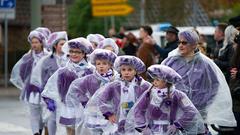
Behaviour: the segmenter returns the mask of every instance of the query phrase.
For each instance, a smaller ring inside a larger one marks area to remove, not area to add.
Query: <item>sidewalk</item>
[[[6,88],[2,86],[0,86],[0,97],[18,97],[20,94],[20,90],[15,87],[11,86],[10,86],[7,88]]]

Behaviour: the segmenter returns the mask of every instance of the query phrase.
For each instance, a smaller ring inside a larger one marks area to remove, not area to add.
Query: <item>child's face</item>
[[[155,87],[162,89],[162,88],[166,88],[166,82],[163,80],[157,78],[155,79],[154,79],[152,83],[154,86]]]
[[[64,40],[59,40],[58,42],[54,47],[56,51],[57,54],[62,54],[63,52],[62,51],[62,47],[66,41]]]
[[[72,47],[69,51],[69,56],[71,57],[69,57],[72,62],[77,63],[79,62],[84,58],[85,54],[82,50],[78,49],[74,49]]]
[[[31,41],[31,46],[32,50],[33,50],[37,52],[41,52],[43,47],[42,48],[42,43],[40,42],[38,38],[33,37]]]
[[[96,62],[96,68],[98,73],[101,74],[107,73],[108,71],[111,67],[111,66],[107,60],[96,60],[95,64]]]
[[[126,65],[122,65],[120,68],[121,78],[127,81],[131,81],[134,77],[136,75],[136,71],[135,70],[132,66]]]

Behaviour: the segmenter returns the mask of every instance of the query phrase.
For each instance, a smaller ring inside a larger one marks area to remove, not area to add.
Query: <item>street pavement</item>
[[[28,117],[29,115],[28,108],[25,103],[19,101],[19,97],[20,91],[17,89],[13,87],[8,88],[4,88],[0,87],[0,135],[32,135],[30,125],[30,121]],[[218,134],[211,129],[210,130],[212,133],[212,135],[216,135]]]
[[[28,118],[28,110],[26,105],[23,104],[25,103],[20,102],[18,98],[19,92],[20,91],[14,88],[7,88],[9,89],[3,88],[1,86],[0,91],[0,135],[31,135],[32,133],[31,134],[30,122]]]

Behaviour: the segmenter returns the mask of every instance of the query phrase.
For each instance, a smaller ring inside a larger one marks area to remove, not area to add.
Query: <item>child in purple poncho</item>
[[[66,104],[66,100],[65,100],[68,89],[72,81],[78,78],[92,73],[94,67],[89,63],[87,61],[86,55],[92,52],[92,47],[91,43],[84,38],[78,38],[74,39],[67,41],[62,48],[62,49],[64,53],[69,55],[69,60],[65,66],[58,69],[48,80],[46,84],[42,93],[42,97],[46,99],[45,101],[47,104],[49,109],[56,112],[57,131],[56,134],[73,134],[74,130],[71,126],[67,127],[67,131],[63,129],[65,129],[66,125],[70,125],[71,121],[70,117],[72,117],[72,110],[68,108],[67,108]],[[52,100],[47,100],[50,99]]]
[[[67,105],[74,108],[75,110],[76,116],[74,116],[78,119],[80,119],[84,117],[83,115],[77,116],[78,111],[84,111],[82,110],[81,109],[83,105],[84,108],[89,100],[98,89],[103,87],[108,83],[113,81],[118,77],[118,73],[112,68],[114,62],[117,56],[114,52],[108,50],[100,49],[95,49],[90,55],[90,60],[93,65],[95,65],[96,69],[93,73],[93,74],[85,76],[85,77],[74,80],[70,86],[66,98]],[[91,125],[95,125],[97,124],[95,123],[99,121],[94,121],[94,123],[88,122],[85,123],[91,123]],[[76,128],[78,128],[79,124],[79,120],[74,124],[76,124]]]
[[[117,133],[124,134],[129,131],[125,131],[125,128],[124,128],[127,115],[129,111],[134,104],[137,100],[142,94],[142,93],[150,87],[150,83],[149,83],[139,76],[139,74],[145,71],[145,66],[143,62],[138,58],[134,56],[130,56],[124,55],[125,56],[120,56],[116,59],[114,63],[114,67],[120,74],[120,78],[108,84],[103,88],[105,89],[99,90],[99,91],[98,95],[92,98],[97,101],[99,106],[99,110],[105,118],[106,119],[113,124],[117,124],[118,128]]]
[[[118,55],[119,51],[119,47],[118,46],[114,40],[110,38],[106,38],[102,40],[97,47],[98,48],[104,49],[112,51],[116,54]]]
[[[86,105],[88,101],[91,97],[100,87],[105,85],[105,84],[114,80],[115,80],[117,73],[116,74],[112,68],[114,62],[116,58],[116,54],[111,51],[102,49],[96,49],[90,54],[90,58],[91,64],[95,65],[96,69],[93,73],[93,74],[74,80],[70,86],[67,96],[67,100],[71,103],[80,103],[84,106]]]
[[[92,45],[94,49],[96,49],[100,43],[101,41],[105,39],[105,37],[100,34],[90,34],[86,37],[87,39]]]
[[[59,32],[55,32],[50,34],[47,44],[50,49],[51,47],[52,53],[45,57],[40,60],[33,70],[34,73],[31,78],[31,84],[32,84],[40,89],[40,91],[42,91],[47,82],[47,81],[54,72],[59,68],[65,66],[66,63],[68,59],[64,54],[61,49],[64,44],[68,39],[67,38],[67,34],[65,31],[61,31]],[[55,135],[56,129],[56,112],[51,108],[47,108],[52,112],[49,112],[46,108],[44,103],[43,108],[43,121],[47,124],[48,130],[48,134],[51,135]],[[51,99],[44,98],[46,99],[43,100],[50,102]],[[45,118],[44,116],[49,116],[46,114],[50,114],[50,116]]]
[[[28,103],[30,110],[30,116],[32,131],[34,135],[38,135],[41,134],[43,127],[42,116],[41,118],[42,111],[40,103],[41,100],[40,95],[41,90],[31,84],[31,76],[35,74],[32,70],[36,65],[41,58],[49,54],[47,52],[44,48],[46,47],[46,40],[45,36],[41,33],[35,30],[31,32],[30,33],[28,37],[28,41],[31,45],[31,50],[26,53],[14,66],[12,70],[12,72],[10,80],[15,86],[21,90],[21,92],[20,99]]]
[[[204,126],[203,121],[198,111],[192,103],[184,93],[176,89],[173,84],[181,81],[181,76],[172,69],[166,66],[162,65],[153,65],[148,68],[147,72],[149,76],[153,81],[153,86],[150,90],[145,92],[143,95],[135,105],[131,111],[128,117],[128,123],[127,125],[133,122],[134,128],[139,132],[143,132],[144,135],[173,135],[184,134],[188,135],[190,134],[195,135],[199,134],[204,133]]]

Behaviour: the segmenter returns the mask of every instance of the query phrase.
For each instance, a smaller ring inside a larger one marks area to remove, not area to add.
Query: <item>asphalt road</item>
[[[18,97],[2,97],[1,95],[0,100],[0,135],[31,135],[32,133],[31,134],[30,122],[28,118],[28,110],[27,106],[26,106],[18,100]]]

